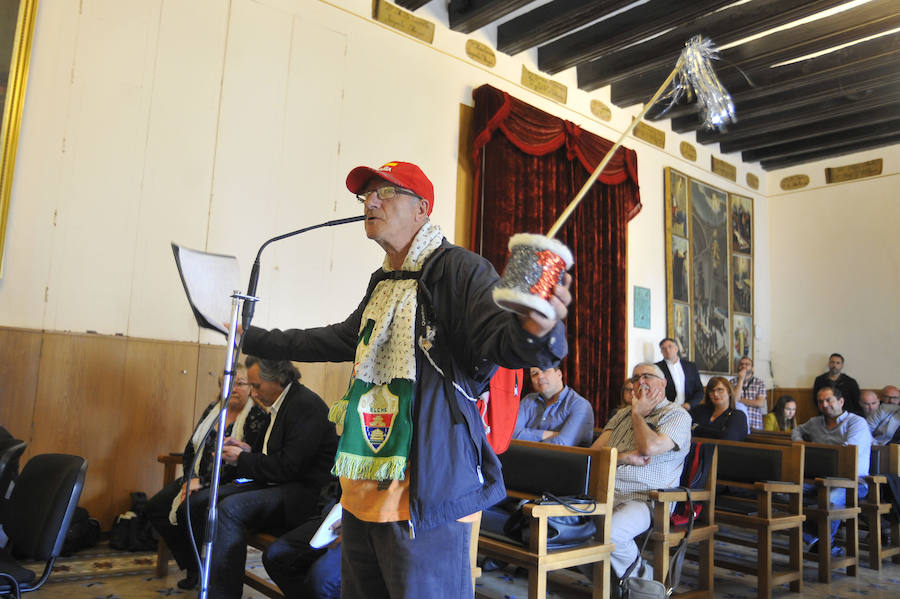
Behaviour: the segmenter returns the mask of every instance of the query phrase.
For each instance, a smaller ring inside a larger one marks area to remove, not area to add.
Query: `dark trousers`
[[[209,596],[218,599],[240,599],[243,591],[243,578],[246,560],[248,532],[261,530],[278,534],[285,529],[287,510],[291,510],[291,515],[298,518],[307,518],[316,512],[318,489],[313,492],[308,492],[294,484],[269,486],[252,483],[248,485],[225,484],[220,491],[215,536],[211,558],[209,585]],[[290,504],[284,501],[290,486]]]
[[[373,523],[361,521],[345,510],[342,518],[341,595],[342,599],[420,599],[424,597],[439,599],[458,599],[473,596],[469,551],[470,523],[451,522],[443,526],[415,533],[415,538],[411,538],[408,522]]]
[[[183,486],[183,481],[180,477],[165,487],[149,500],[146,507],[146,514],[153,527],[166,543],[181,570],[200,571],[191,544],[184,518],[184,503],[178,510],[178,525],[172,525],[169,519],[169,515],[172,503],[175,497],[180,494]],[[208,503],[208,494],[204,489],[191,495],[191,518],[194,529],[201,532],[195,537],[201,540],[206,520],[206,507]]]
[[[287,533],[270,545],[263,554],[263,562],[267,572],[288,599],[339,599],[341,582],[340,564],[341,544],[331,548],[313,549],[308,543],[325,518],[316,517]]]

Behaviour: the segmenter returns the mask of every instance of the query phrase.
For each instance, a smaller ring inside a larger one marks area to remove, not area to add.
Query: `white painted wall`
[[[811,386],[815,376],[827,370],[828,355],[834,351],[845,356],[844,372],[855,377],[862,388],[879,388],[889,384],[900,385],[900,349],[900,244],[897,239],[900,210],[897,190],[900,185],[900,146],[859,153],[852,160],[834,159],[772,173],[770,181],[769,220],[772,293],[772,356],[775,379],[780,386],[795,387]],[[826,185],[824,177],[825,168],[876,158],[884,158],[884,169],[881,176],[850,183]],[[777,187],[781,178],[800,173],[809,174],[810,186],[798,191],[784,192]]]
[[[416,14],[437,21],[434,45],[425,44],[371,21],[371,1],[257,0],[41,0],[7,235],[5,274],[0,283],[0,325],[209,342],[219,339],[197,329],[184,299],[168,243],[238,256],[245,281],[255,252],[262,240],[294,228],[359,213],[357,202],[345,190],[342,179],[352,166],[404,159],[420,163],[438,191],[433,218],[453,238],[459,102],[471,103],[472,89],[486,82],[614,141],[640,108],[614,109],[612,122],[602,123],[589,114],[592,98],[609,103],[608,88],[589,95],[577,89],[574,68],[554,78],[569,87],[569,100],[564,107],[518,86],[522,65],[536,72],[534,50],[512,57],[500,54],[493,70],[476,64],[464,55],[465,36],[446,29],[446,8],[432,2]],[[629,324],[633,284],[652,291],[652,329],[629,329],[628,363],[660,358],[656,343],[665,333],[663,167],[671,166],[723,189],[755,197],[757,360],[768,361],[773,322],[769,277],[770,224],[782,218],[765,195],[743,185],[748,171],[767,181],[757,165],[741,165],[738,155],[722,157],[738,166],[738,184],[709,173],[711,147],[699,146],[697,163],[684,161],[677,149],[684,137],[667,132],[666,152],[631,137],[626,144],[638,151],[643,209],[629,227]],[[340,320],[356,306],[371,270],[380,265],[381,252],[353,224],[280,243],[264,253],[256,323],[262,326],[304,326]],[[492,30],[471,37],[493,44]],[[788,267],[779,250],[779,266]]]

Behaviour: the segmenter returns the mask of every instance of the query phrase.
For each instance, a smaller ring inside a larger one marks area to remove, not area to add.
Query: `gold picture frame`
[[[753,356],[754,258],[753,235],[753,199],[727,192],[671,168],[665,168],[665,235],[668,336],[675,339],[684,357],[695,362],[701,372],[720,374],[735,373],[741,356]]]
[[[9,67],[4,80],[1,66],[0,68],[0,93],[4,92],[2,120],[0,127],[0,278],[3,274],[3,265],[5,254],[5,242],[14,171],[33,40],[38,0],[19,0],[15,3],[7,2],[0,17],[0,62],[5,63],[5,55],[9,52]]]

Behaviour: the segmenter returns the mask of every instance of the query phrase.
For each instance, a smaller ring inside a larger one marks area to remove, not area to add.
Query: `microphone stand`
[[[230,397],[234,373],[234,365],[242,347],[243,335],[238,342],[237,335],[239,309],[243,303],[241,326],[245,332],[249,328],[258,299],[255,295],[259,276],[261,252],[271,243],[315,229],[363,221],[365,216],[360,216],[338,219],[307,227],[274,237],[266,241],[259,249],[251,271],[247,294],[242,294],[236,290],[232,295],[232,312],[227,339],[228,350],[226,354],[226,358],[219,413],[215,459],[213,467],[206,526],[204,538],[199,587],[199,599],[208,599],[209,579],[212,551],[215,535],[217,516],[218,491],[220,478],[222,452],[227,414],[227,402]]]

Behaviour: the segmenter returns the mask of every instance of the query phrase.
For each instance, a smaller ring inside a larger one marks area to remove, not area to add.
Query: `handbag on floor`
[[[630,575],[642,561],[641,556],[652,531],[652,527],[647,531],[641,548],[635,560],[626,571],[618,584],[619,594],[620,599],[666,599],[679,584],[684,557],[687,549],[687,542],[693,528],[695,516],[695,512],[689,489],[683,486],[678,489],[686,492],[687,529],[671,560],[667,579],[669,587],[659,581],[642,578]]]

